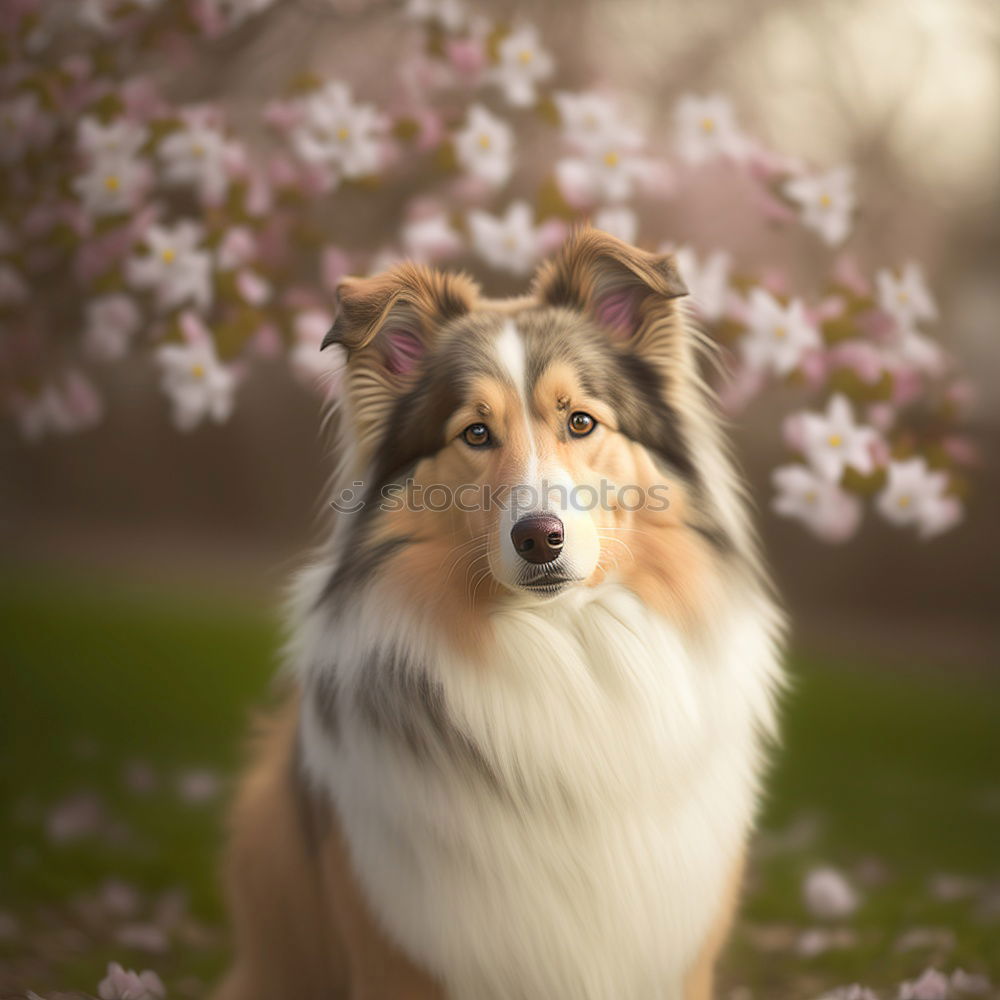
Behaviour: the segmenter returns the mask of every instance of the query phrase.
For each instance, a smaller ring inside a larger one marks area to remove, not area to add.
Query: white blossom
[[[493,216],[481,210],[472,210],[468,216],[468,222],[475,250],[493,267],[519,275],[528,274],[542,255],[542,236],[540,228],[533,224],[533,210],[527,201],[520,200],[512,203],[502,217]]]
[[[865,475],[874,471],[874,461],[872,449],[879,438],[873,428],[855,425],[851,404],[846,397],[838,393],[830,399],[825,413],[802,413],[799,418],[804,452],[810,464],[828,480],[835,482],[840,480],[846,468],[850,467]]]
[[[812,469],[797,464],[778,467],[772,474],[772,482],[777,494],[772,502],[772,508],[780,515],[800,521],[825,542],[836,543],[845,541],[856,532],[861,516],[861,505],[857,498],[847,493]]]
[[[729,300],[729,278],[731,266],[731,256],[724,250],[715,250],[700,262],[691,247],[683,246],[673,252],[680,275],[690,292],[691,300],[699,315],[708,322],[716,322],[725,314]],[[661,248],[665,252],[670,248]]]
[[[353,103],[350,89],[344,82],[332,81],[318,91],[305,99],[302,104],[302,120],[293,130],[291,136],[294,148],[305,161],[324,165],[334,169],[335,180],[342,176],[351,180],[376,173],[380,164],[382,143],[387,123],[372,105]]]
[[[135,205],[148,185],[149,173],[147,164],[140,159],[115,156],[105,156],[97,159],[81,174],[74,178],[72,186],[88,214],[95,216],[115,215],[128,213]]]
[[[803,899],[811,915],[823,919],[838,919],[850,916],[855,912],[859,904],[858,895],[840,872],[830,867],[822,867],[811,870],[806,876],[803,883]]]
[[[571,147],[580,152],[588,152],[603,145],[605,136],[616,133],[621,126],[621,116],[614,102],[602,95],[594,93],[575,94],[566,92],[559,92],[554,95],[554,101],[560,114],[563,138]]]
[[[610,234],[627,243],[635,243],[639,227],[637,215],[632,209],[625,206],[614,206],[601,209],[593,215],[592,223],[594,227]]]
[[[749,367],[759,371],[771,371],[779,375],[786,375],[797,367],[806,351],[819,347],[821,343],[819,333],[807,316],[802,302],[796,299],[784,307],[763,288],[753,288],[749,298],[748,329],[740,342],[740,348]]]
[[[224,422],[232,412],[236,379],[232,371],[218,361],[210,335],[206,335],[193,343],[164,345],[157,349],[155,356],[162,373],[162,387],[172,400],[174,422],[180,430],[189,430],[208,417],[216,422]]]
[[[138,307],[131,297],[122,293],[112,293],[93,300],[87,304],[85,311],[86,318],[83,339],[83,347],[86,354],[95,360],[108,361],[118,360],[126,353],[130,339],[139,328],[141,317]]]
[[[220,130],[205,123],[192,122],[164,137],[156,153],[163,164],[163,177],[170,183],[180,185],[189,184],[197,188],[203,199],[210,204],[216,204],[224,197],[228,184],[226,166],[227,140]]]
[[[92,116],[87,116],[80,121],[77,128],[77,147],[87,157],[92,160],[106,159],[110,160],[129,159],[137,155],[148,139],[149,131],[145,126],[122,117],[104,125]]]
[[[937,319],[938,313],[934,300],[925,282],[920,266],[913,262],[908,262],[899,277],[887,269],[880,269],[876,275],[877,296],[880,308],[894,318],[900,331],[913,331],[919,322],[931,322]]]
[[[401,238],[403,246],[408,256],[414,260],[422,262],[435,261],[455,255],[461,250],[463,245],[461,236],[453,227],[446,212],[441,211],[407,223],[402,229]]]
[[[462,169],[493,186],[500,186],[506,182],[512,172],[513,132],[509,125],[478,103],[470,107],[464,128],[455,134],[454,145],[457,160]]]
[[[487,79],[500,89],[508,103],[517,107],[531,106],[536,99],[536,85],[551,76],[555,66],[552,57],[539,43],[537,31],[533,26],[524,25],[511,32],[498,44],[498,63],[488,72]]]
[[[130,260],[127,270],[128,279],[135,287],[150,290],[155,296],[159,310],[168,310],[188,302],[202,309],[208,309],[212,299],[211,270],[211,254],[201,246],[202,228],[191,221],[183,221],[171,226],[152,225],[143,236],[148,253]]]
[[[467,16],[465,5],[458,0],[408,0],[406,7],[406,15],[413,20],[436,22],[448,31],[456,32],[464,26]]]
[[[621,124],[616,130],[603,132],[582,156],[560,159],[556,165],[556,176],[560,189],[571,204],[591,203],[596,201],[617,202],[630,198],[635,190],[650,174],[650,163],[638,154],[645,142],[640,132]]]
[[[849,166],[842,166],[817,175],[792,178],[783,186],[784,193],[801,208],[803,224],[816,231],[829,246],[836,246],[843,242],[849,232],[856,201],[854,190],[854,172]]]
[[[949,484],[948,474],[943,471],[930,469],[922,456],[902,461],[889,461],[887,486],[879,495],[876,502],[878,509],[886,519],[897,525],[915,525],[921,538],[927,539],[950,529],[962,519],[962,508],[957,498],[945,494]]]
[[[680,98],[675,109],[675,139],[678,153],[686,162],[697,165],[725,156],[738,159],[745,153],[746,141],[736,123],[734,111],[729,101],[720,95],[702,96],[690,94]]]

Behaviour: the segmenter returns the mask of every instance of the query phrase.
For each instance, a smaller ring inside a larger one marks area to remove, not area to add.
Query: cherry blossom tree
[[[371,273],[403,257],[524,277],[583,220],[642,245],[673,250],[692,294],[690,308],[721,352],[720,399],[734,412],[761,394],[805,388],[815,405],[788,415],[781,432],[789,457],[774,473],[774,509],[830,543],[853,537],[868,505],[877,517],[928,538],[959,523],[970,447],[957,429],[969,392],[948,353],[932,335],[939,312],[917,262],[891,261],[870,276],[859,268],[850,244],[855,218],[866,210],[864,182],[848,165],[811,166],[769,149],[741,127],[736,108],[724,95],[686,94],[648,131],[632,122],[613,93],[568,89],[548,43],[529,22],[495,23],[460,0],[412,0],[400,10],[396,69],[405,98],[383,107],[350,79],[297,78],[256,109],[268,142],[234,131],[220,104],[178,104],[137,69],[136,54],[181,45],[195,50],[270,14],[275,0],[18,0],[4,5],[0,100],[0,324],[0,397],[27,440],[82,431],[107,418],[94,373],[135,354],[157,367],[178,429],[229,419],[248,371],[262,359],[283,355],[302,380],[335,400],[341,359],[319,351],[337,280],[346,273]],[[708,165],[743,181],[762,220],[789,233],[804,227],[827,256],[827,277],[822,291],[781,287],[725,246],[672,246],[669,232],[650,232],[643,207],[684,196],[684,184]],[[374,251],[350,227],[315,223],[375,182],[419,187],[403,216]],[[545,174],[533,197],[520,193],[539,165]]]

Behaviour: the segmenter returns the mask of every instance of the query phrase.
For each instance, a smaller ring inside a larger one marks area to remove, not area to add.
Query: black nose
[[[563,524],[559,518],[551,514],[533,514],[522,518],[512,527],[511,536],[515,549],[521,558],[531,563],[541,564],[553,561],[559,556],[564,542],[564,531]]]

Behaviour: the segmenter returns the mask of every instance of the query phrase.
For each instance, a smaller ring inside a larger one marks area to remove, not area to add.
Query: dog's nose
[[[533,514],[522,518],[512,527],[511,536],[515,549],[521,558],[531,563],[541,564],[553,561],[560,555],[564,541],[564,529],[562,521],[553,514]]]

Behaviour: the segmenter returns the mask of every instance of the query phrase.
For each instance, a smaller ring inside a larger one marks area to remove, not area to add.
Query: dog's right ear
[[[400,388],[416,372],[442,325],[470,311],[479,289],[468,277],[458,274],[449,274],[412,264],[404,264],[373,278],[344,278],[337,288],[337,311],[334,323],[322,343],[322,349],[338,343],[347,351],[349,369],[362,367],[374,378],[384,382],[387,388]]]
[[[424,361],[445,324],[468,313],[478,296],[478,286],[464,274],[449,274],[413,264],[403,264],[373,278],[344,278],[337,287],[338,306],[335,320],[321,347],[339,344],[348,352],[343,394],[345,410],[355,441],[362,453],[373,448],[381,437],[397,402],[418,383]]]

